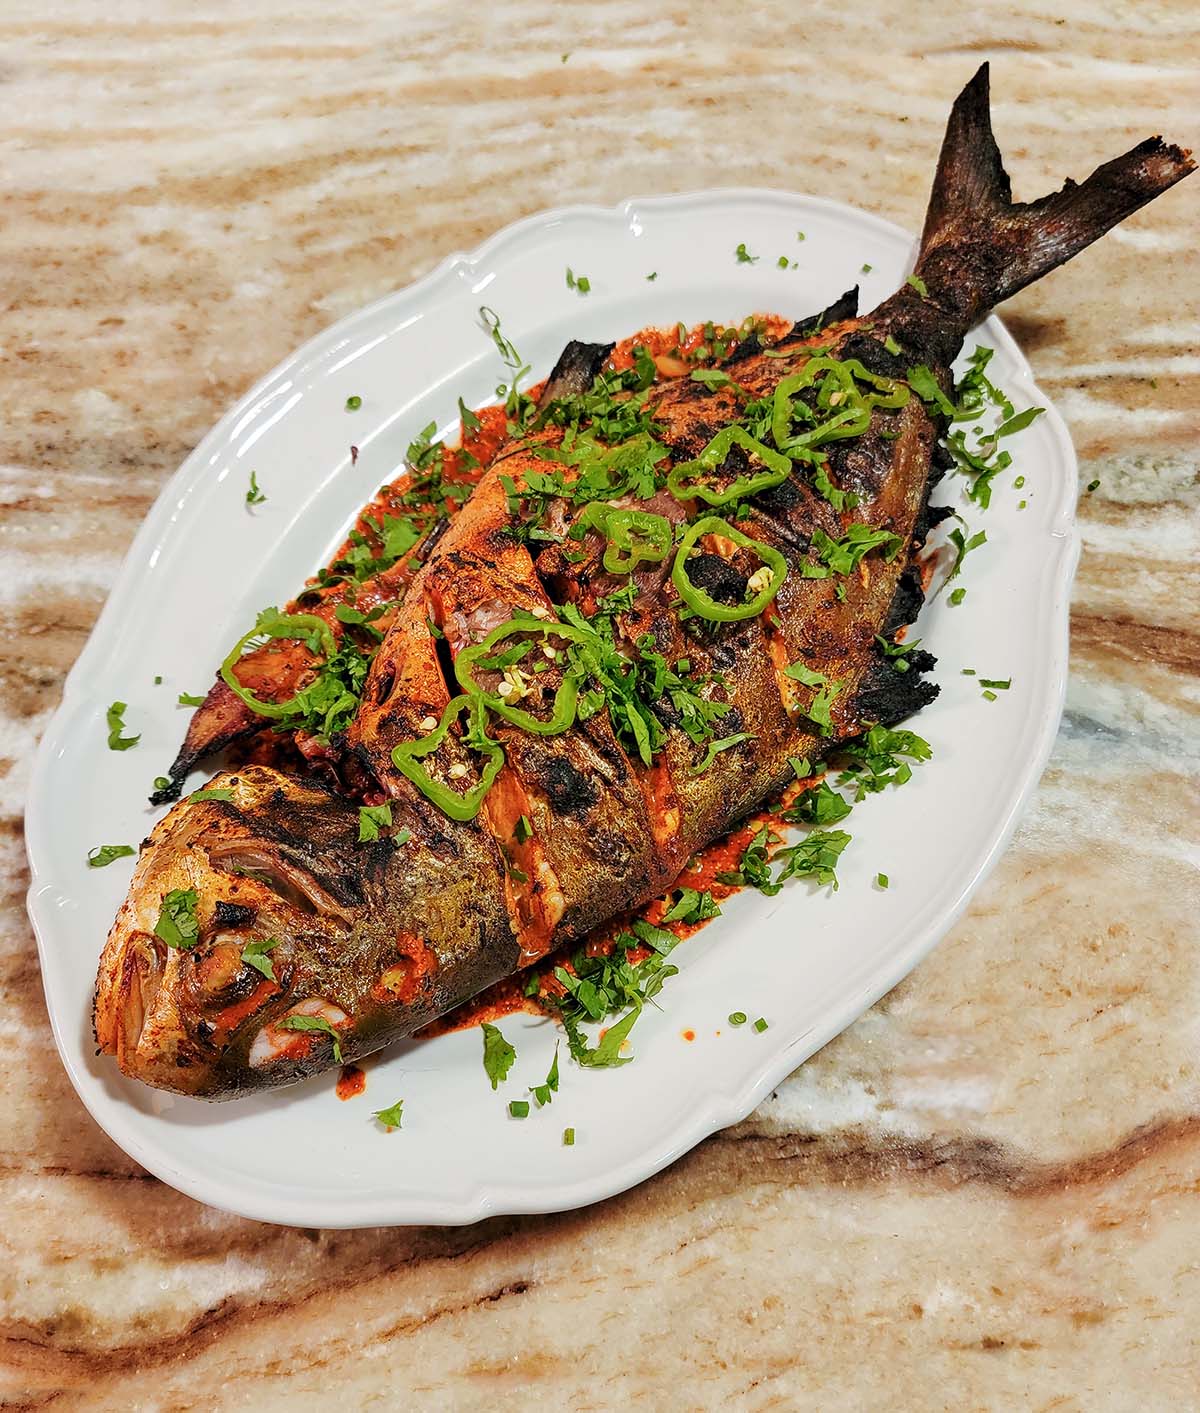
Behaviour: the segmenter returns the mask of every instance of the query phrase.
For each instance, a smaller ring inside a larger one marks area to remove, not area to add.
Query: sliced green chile
[[[228,687],[253,711],[268,718],[281,718],[290,712],[299,694],[280,702],[265,702],[258,698],[239,682],[233,670],[239,660],[246,645],[256,638],[264,636],[277,639],[302,639],[316,633],[328,658],[337,652],[336,640],[328,624],[313,614],[280,615],[277,621],[265,627],[257,626],[241,637],[221,665],[220,674]]]
[[[672,581],[682,600],[697,615],[712,621],[727,622],[742,620],[759,615],[777,594],[786,576],[786,562],[780,552],[745,535],[728,522],[716,516],[706,516],[690,525],[679,543],[672,569]],[[688,556],[700,538],[707,534],[719,534],[740,547],[752,550],[770,572],[770,579],[767,585],[744,604],[732,605],[719,603],[689,579],[686,566]]]
[[[505,763],[503,747],[483,734],[483,705],[479,698],[464,694],[452,699],[444,710],[438,726],[424,737],[397,745],[392,752],[392,764],[448,817],[461,822],[469,821],[478,814],[485,796]],[[479,782],[469,790],[461,793],[434,779],[416,762],[436,751],[444,739],[453,721],[467,708],[471,709],[479,730],[475,740],[489,743],[482,748],[487,757]]]
[[[667,490],[679,500],[701,499],[713,506],[721,506],[757,492],[781,484],[791,474],[791,462],[789,458],[755,440],[741,427],[734,425],[724,429],[713,437],[697,458],[676,464],[668,475]],[[727,488],[721,489],[706,483],[703,477],[719,468],[725,461],[731,448],[735,444],[762,463],[765,469],[738,478]]]

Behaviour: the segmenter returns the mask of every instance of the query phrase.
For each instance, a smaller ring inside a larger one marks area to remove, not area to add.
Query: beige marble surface
[[[948,101],[983,55],[992,57],[997,130],[1020,194],[1035,195],[1154,131],[1200,144],[1200,19],[1185,2],[1072,6],[1067,24],[1024,2],[946,17],[939,6],[864,0],[855,6],[499,3],[491,6],[58,2],[42,17],[10,4],[0,14],[3,295],[0,311],[0,832],[4,890],[0,924],[0,1394],[15,1404],[108,1408],[317,1407],[611,1407],[1159,1409],[1200,1406],[1200,1023],[1197,483],[1200,178],[1176,190],[1004,311],[1076,437],[1084,496],[1068,710],[1049,770],[1010,851],[961,924],[907,981],[789,1080],[757,1114],[635,1191],[582,1213],[448,1230],[317,1232],[259,1226],[200,1207],[145,1176],[102,1136],[76,1101],[53,1050],[24,903],[20,816],[31,751],[138,523],[163,481],[226,405],[308,335],[517,217],[552,204],[735,183],[780,185],[850,200],[916,228]]]

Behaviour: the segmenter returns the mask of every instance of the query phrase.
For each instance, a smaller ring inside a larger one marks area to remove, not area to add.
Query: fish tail
[[[1196,168],[1190,153],[1153,136],[1096,169],[1082,184],[1068,179],[1062,189],[1028,203],[1012,202],[1010,181],[992,131],[989,107],[989,66],[985,62],[958,96],[950,114],[930,198],[915,272],[937,304],[970,322],[1069,259]]]

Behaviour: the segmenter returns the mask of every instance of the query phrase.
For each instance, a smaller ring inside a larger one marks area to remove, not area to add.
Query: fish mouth
[[[95,1009],[96,1038],[101,1048],[114,1055],[122,1068],[133,1062],[141,1042],[147,1019],[153,1009],[165,975],[166,949],[155,936],[138,930],[132,932],[124,939],[114,966],[107,977],[107,995],[98,991]]]

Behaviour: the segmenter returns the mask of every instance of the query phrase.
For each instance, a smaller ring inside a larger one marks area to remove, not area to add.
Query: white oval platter
[[[520,1121],[506,1107],[547,1075],[556,1026],[521,1015],[501,1024],[519,1058],[497,1093],[485,1078],[477,1029],[398,1046],[369,1064],[366,1095],[341,1103],[331,1074],[263,1097],[216,1105],[164,1095],[127,1080],[95,1053],[89,1013],[96,961],[134,861],[90,871],[85,854],[95,844],[140,841],[158,816],[145,797],[174,754],[187,722],[177,693],[206,691],[215,665],[264,604],[286,602],[340,539],[360,506],[401,468],[407,443],[429,422],[452,434],[460,394],[469,406],[491,401],[502,368],[478,313],[485,303],[540,378],[569,338],[614,339],[650,324],[738,321],[754,311],[808,316],[857,283],[867,310],[893,290],[910,267],[912,237],[882,220],[837,203],[780,192],[730,190],[553,211],[523,221],[317,336],[255,387],[203,440],[164,489],[140,530],[38,751],[27,810],[30,900],[54,1036],[73,1083],[93,1117],[128,1154],[166,1182],[200,1200],[256,1219],[315,1227],[471,1222],[492,1213],[539,1213],[583,1205],[628,1188],[751,1111],[781,1079],[897,983],[949,928],[998,856],[1043,768],[1058,724],[1066,676],[1069,586],[1077,557],[1075,460],[1067,432],[1052,407],[1013,443],[1015,464],[982,514],[954,477],[935,501],[954,503],[988,540],[964,565],[965,601],[929,603],[914,633],[938,656],[942,695],[915,722],[936,753],[905,788],[870,798],[854,810],[837,894],[795,882],[773,898],[746,891],[672,957],[681,969],[633,1031],[634,1064],[593,1072],[566,1062],[554,1104]],[[991,318],[976,334],[996,351],[991,370],[1019,407],[1048,404],[1003,325]],[[106,750],[105,709],[122,699],[135,750]],[[385,1133],[369,1115],[403,1098],[404,1129]],[[1013,684],[989,702],[963,667]],[[251,469],[269,498],[251,514],[243,501]],[[734,1009],[768,1021],[766,1031],[726,1023]],[[587,296],[566,287],[566,267],[591,280]],[[734,258],[743,242],[757,263]]]

